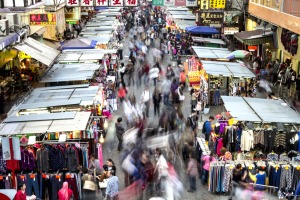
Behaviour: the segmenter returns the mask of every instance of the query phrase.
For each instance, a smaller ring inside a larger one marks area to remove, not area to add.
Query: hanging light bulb
[[[102,132],[100,136],[99,142],[102,144],[104,143],[104,138]]]
[[[105,130],[108,128],[108,123],[106,119],[103,126]]]

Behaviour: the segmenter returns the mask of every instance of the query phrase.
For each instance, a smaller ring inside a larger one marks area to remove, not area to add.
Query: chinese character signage
[[[79,0],[66,0],[66,6],[68,7],[75,6],[79,6]]]
[[[175,6],[186,6],[186,0],[175,0]]]
[[[104,7],[108,6],[108,0],[95,0],[95,6],[101,6],[99,7],[104,6],[106,6]]]
[[[186,0],[186,7],[196,7],[198,4],[198,0]]]
[[[30,25],[56,25],[56,15],[54,14],[30,14]]]
[[[164,0],[164,6],[168,7],[169,6],[175,6],[175,0]]]
[[[155,6],[164,6],[164,1],[166,0],[152,0],[152,5]]]
[[[220,9],[224,9],[225,8],[225,4],[226,0],[210,0],[210,8]]]
[[[113,7],[123,7],[123,0],[110,0],[110,6]]]
[[[200,14],[200,25],[204,26],[208,26],[218,28],[222,27],[223,22],[224,14],[223,12],[219,12],[205,11],[201,11]]]
[[[94,6],[93,0],[81,0],[81,6],[86,6],[86,7],[90,6]]]
[[[138,4],[137,5],[138,1],[139,0],[124,0],[125,2],[125,6],[137,6]],[[162,1],[164,0],[160,0]]]
[[[239,31],[239,27],[224,27],[224,35],[234,35],[234,33],[238,33]]]

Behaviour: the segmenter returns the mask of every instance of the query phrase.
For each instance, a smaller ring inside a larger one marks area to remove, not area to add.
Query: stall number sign
[[[224,35],[234,35],[234,34],[239,32],[239,27],[224,27]]]
[[[214,27],[218,28],[222,27],[223,22],[224,14],[223,12],[216,12],[202,11],[200,14],[200,24],[206,26]]]
[[[227,1],[223,0],[210,0],[210,6],[208,7],[215,9],[224,9],[225,7],[225,2]]]
[[[30,14],[30,25],[56,25],[56,14]]]
[[[31,58],[31,56],[26,54],[27,53],[21,52],[19,52],[19,58],[24,59]]]
[[[155,6],[164,6],[164,2],[166,1],[163,0],[152,0],[152,5]]]

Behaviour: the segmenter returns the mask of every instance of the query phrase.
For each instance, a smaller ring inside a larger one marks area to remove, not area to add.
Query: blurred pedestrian
[[[116,174],[115,170],[111,169],[108,166],[108,169],[107,174],[109,178],[108,178],[107,182],[106,195],[105,200],[118,200],[119,184],[119,180]]]
[[[189,175],[190,189],[189,188],[188,192],[192,192],[196,191],[196,177],[198,177],[198,165],[197,161],[193,155],[193,154],[190,153],[189,155],[189,159],[190,159],[188,164],[187,171],[188,177]]]
[[[160,114],[160,105],[161,101],[162,97],[161,99],[161,95],[160,91],[156,88],[158,87],[155,87],[152,97],[154,106],[154,116],[156,116],[156,112],[159,116]]]
[[[64,182],[63,185],[63,187],[59,190],[58,195],[58,200],[70,200],[73,195],[73,191],[69,188],[68,182]]]
[[[142,94],[141,99],[142,103],[144,104],[145,108],[146,117],[149,117],[149,113],[150,101],[150,91],[148,87],[149,86],[146,86]]]
[[[202,185],[206,184],[208,180],[208,176],[210,167],[210,163],[214,161],[216,161],[216,159],[214,157],[214,153],[212,152],[211,151],[210,155],[206,155],[202,158],[203,166],[201,178]]]
[[[123,135],[125,132],[125,130],[123,126],[122,125],[122,117],[119,117],[117,120],[116,124],[115,122],[116,134],[116,135],[118,139],[119,143],[118,144],[118,149],[119,153],[121,151],[123,147],[122,148],[123,139]]]

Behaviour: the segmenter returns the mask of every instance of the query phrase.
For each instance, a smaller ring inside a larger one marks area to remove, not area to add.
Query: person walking
[[[135,84],[134,79],[134,65],[133,61],[130,61],[127,65],[126,67],[128,72],[128,86],[130,86],[131,82],[134,84]]]
[[[196,191],[196,177],[198,177],[198,169],[197,165],[198,165],[196,160],[192,154],[190,152],[189,157],[190,159],[188,164],[187,171],[188,177],[189,175],[190,189],[189,188],[188,192],[192,192]]]
[[[146,117],[149,117],[149,113],[150,101],[150,92],[148,86],[146,86],[142,94],[141,100],[145,107],[145,111]]]
[[[184,85],[185,84],[181,83],[178,88],[177,90],[179,97],[179,103],[177,108],[177,112],[180,114],[184,114],[182,112],[182,106],[185,99],[185,97],[183,93]]]
[[[211,124],[214,119],[213,115],[212,117],[211,115],[208,120],[204,122],[202,130],[202,133],[205,134],[205,140],[208,144],[209,139],[210,141],[210,136],[212,129],[212,128]]]
[[[156,86],[157,80],[158,79],[160,70],[159,69],[156,64],[155,66],[154,64],[153,68],[149,71],[149,78],[152,79],[153,79],[154,85],[155,86]]]
[[[166,78],[162,83],[161,87],[161,91],[163,94],[163,99],[164,105],[168,105],[169,103],[169,98],[170,92],[171,82],[169,78]]]
[[[118,200],[119,184],[119,180],[117,176],[115,174],[115,170],[109,167],[108,166],[107,176],[109,177],[107,181],[106,195],[104,199],[105,200]]]
[[[155,87],[152,97],[154,106],[154,116],[156,116],[156,112],[159,116],[160,114],[160,109],[161,95],[160,91],[156,88],[158,87]]]
[[[119,153],[121,151],[123,147],[122,148],[123,139],[123,135],[125,132],[125,130],[123,126],[122,125],[122,117],[119,117],[117,120],[117,122],[115,124],[116,131],[116,135],[119,141],[118,145],[118,149]]]

